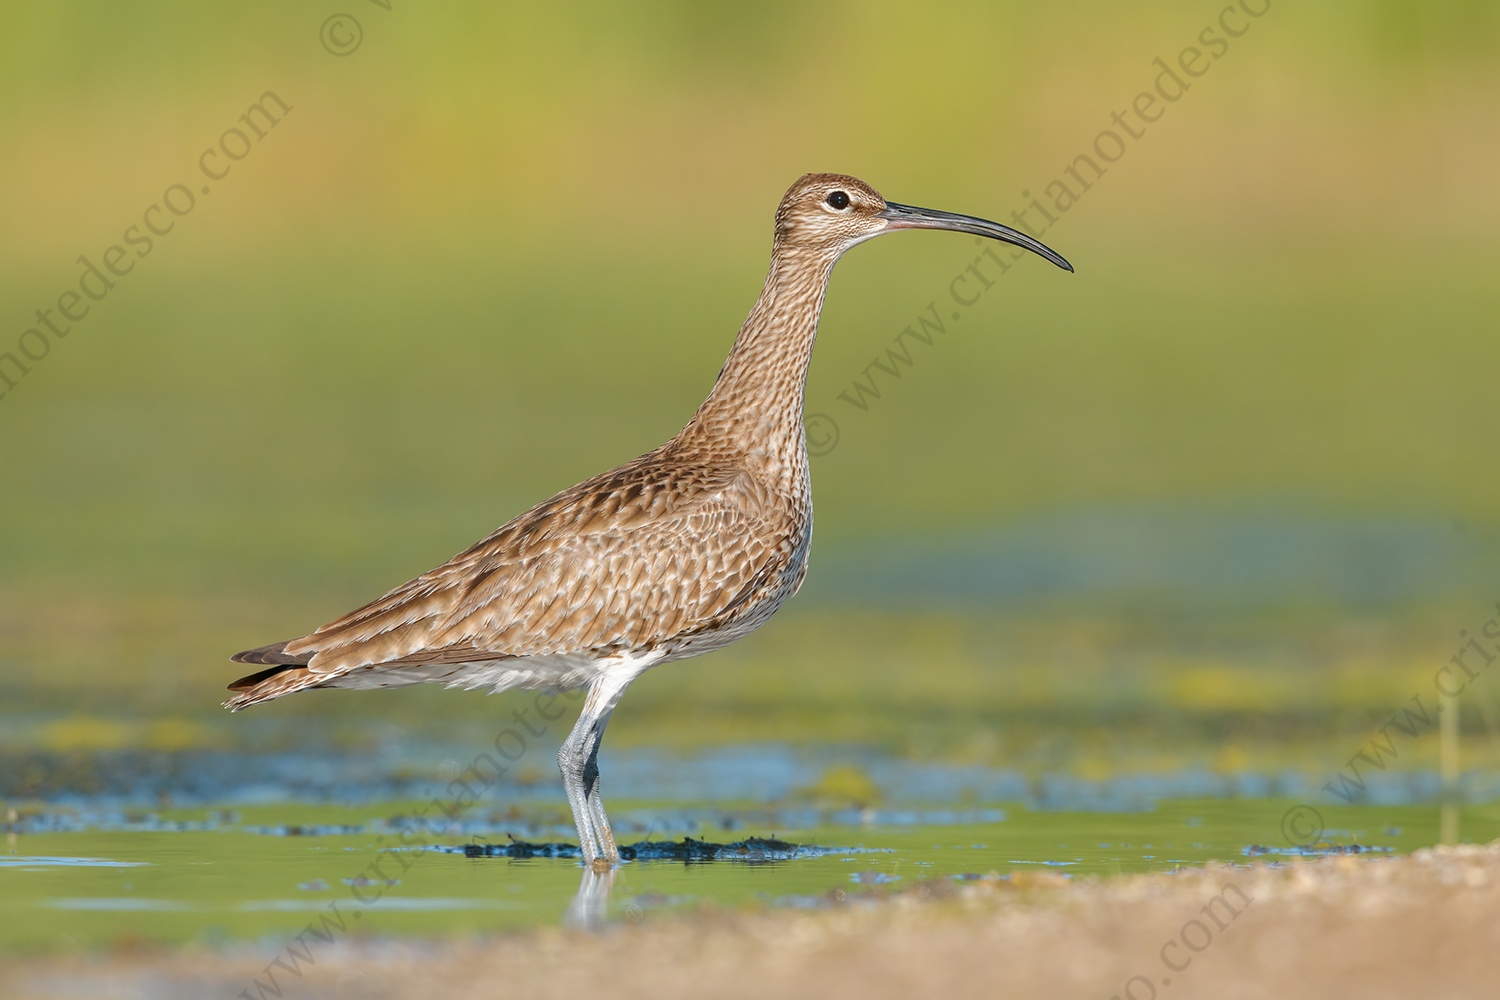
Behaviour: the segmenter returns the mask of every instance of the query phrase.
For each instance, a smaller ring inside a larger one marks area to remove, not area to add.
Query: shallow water
[[[414,820],[423,803],[395,802],[349,806],[283,805],[129,813],[41,807],[17,816],[0,859],[0,948],[63,949],[148,942],[252,943],[273,952],[312,927],[315,938],[335,934],[436,936],[557,924],[577,909],[582,869],[574,857],[469,856],[513,840],[567,842],[565,816],[551,803],[465,817],[461,825]],[[645,912],[706,905],[808,908],[925,879],[997,877],[1044,870],[1074,876],[1172,869],[1216,859],[1242,862],[1288,848],[1282,826],[1293,801],[1266,799],[1194,799],[1163,802],[1146,812],[1041,812],[1013,802],[980,806],[840,809],[619,804],[614,818],[624,844],[681,843],[687,834],[719,844],[773,836],[804,849],[753,853],[719,852],[717,861],[637,860],[622,865],[609,892],[587,902],[598,917],[620,920]],[[1346,847],[1405,852],[1437,841],[1439,812],[1434,806],[1400,805],[1318,806],[1325,833],[1312,850]],[[1466,806],[1462,815],[1463,839],[1483,841],[1500,836],[1500,805]]]

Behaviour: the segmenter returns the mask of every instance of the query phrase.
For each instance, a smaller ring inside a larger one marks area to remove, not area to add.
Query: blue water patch
[[[706,824],[722,830],[808,829],[817,826],[944,826],[1001,822],[1006,816],[998,806],[964,807],[952,803],[1015,803],[1031,810],[1077,812],[1144,812],[1172,800],[1288,799],[1333,805],[1346,801],[1328,794],[1329,772],[1217,772],[1199,768],[1087,778],[1064,772],[1032,774],[1009,768],[905,760],[854,748],[798,748],[748,743],[679,757],[656,751],[618,751],[609,760],[613,801],[699,803],[669,810],[623,809],[613,817],[620,831],[633,836],[695,834]],[[155,798],[155,788],[124,796],[64,796],[46,806],[24,810],[3,828],[17,834],[82,832],[207,832],[234,829],[287,838],[397,832],[425,821],[397,817],[354,824],[274,823],[240,827],[238,807],[249,807],[232,783],[213,787],[214,797],[203,802],[191,794],[171,795],[177,807],[214,806],[206,820],[172,820],[119,800]],[[410,764],[393,759],[392,768],[404,767],[408,777],[399,782],[371,773],[368,759],[340,777],[341,756],[297,755],[334,781],[329,787],[284,786],[271,802],[358,803],[447,800],[443,782],[410,778]],[[556,810],[561,825],[539,825],[510,817],[511,807],[564,803],[560,782],[516,783],[501,780],[477,804],[445,825],[462,835],[546,838],[571,829],[563,809]],[[1447,797],[1440,774],[1432,769],[1361,774],[1362,787],[1345,787],[1352,803],[1379,805],[1436,804]],[[878,805],[827,808],[806,803],[806,792],[833,766],[853,766],[875,786]],[[1452,795],[1470,805],[1500,801],[1500,771],[1473,771],[1460,774]],[[247,771],[260,766],[253,756],[237,755]],[[742,803],[767,803],[758,809]]]
[[[272,836],[306,836],[310,837],[352,835],[365,832],[364,825],[340,824],[286,824],[282,825],[270,825],[250,826],[245,828],[246,832]]]
[[[1241,854],[1248,857],[1281,856],[1315,857],[1370,854],[1375,853],[1392,853],[1392,848],[1387,846],[1354,844],[1317,843],[1305,846],[1270,846],[1255,844],[1247,846],[1241,850]]]
[[[902,876],[889,873],[873,871],[849,873],[849,880],[855,884],[866,885],[877,885],[890,884],[901,880]]]
[[[0,855],[0,868],[45,868],[50,867],[117,868],[140,867],[145,866],[146,862],[130,862],[96,858],[80,857],[36,857],[8,855]]]

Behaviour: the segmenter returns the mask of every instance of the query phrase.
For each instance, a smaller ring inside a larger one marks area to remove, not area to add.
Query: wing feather
[[[749,473],[736,468],[665,467],[642,460],[569,490],[527,512],[444,564],[307,636],[287,643],[277,654],[305,663],[313,676],[327,677],[370,665],[448,663],[651,646],[685,633],[713,628],[734,615],[787,565],[799,516]]]

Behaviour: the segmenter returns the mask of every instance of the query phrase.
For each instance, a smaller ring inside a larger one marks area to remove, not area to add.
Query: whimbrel
[[[873,237],[904,229],[944,229],[998,240],[1030,250],[1071,272],[1069,262],[1029,235],[985,219],[887,202],[870,186],[846,174],[807,174],[794,183],[778,206],[769,275],[708,397],[682,430],[665,445],[574,487],[525,512],[447,562],[308,635],[239,653],[232,660],[266,667],[230,684],[232,711],[308,688],[381,688],[428,682],[495,692],[519,688],[586,689],[582,712],[557,757],[586,866],[616,865],[619,855],[600,796],[597,756],[605,726],[628,685],[650,667],[721,648],[760,626],[801,586],[806,570],[813,519],[803,417],[804,386],[830,273],[843,252]]]

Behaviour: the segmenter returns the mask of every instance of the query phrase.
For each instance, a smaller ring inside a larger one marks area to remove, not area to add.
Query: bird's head
[[[883,234],[905,229],[934,229],[949,230],[1007,242],[1039,254],[1065,270],[1072,271],[1072,266],[1062,257],[1031,236],[1004,225],[976,217],[887,202],[874,188],[852,176],[832,173],[809,173],[798,179],[783,197],[776,215],[776,242],[782,249],[828,255],[835,259],[854,245]]]

